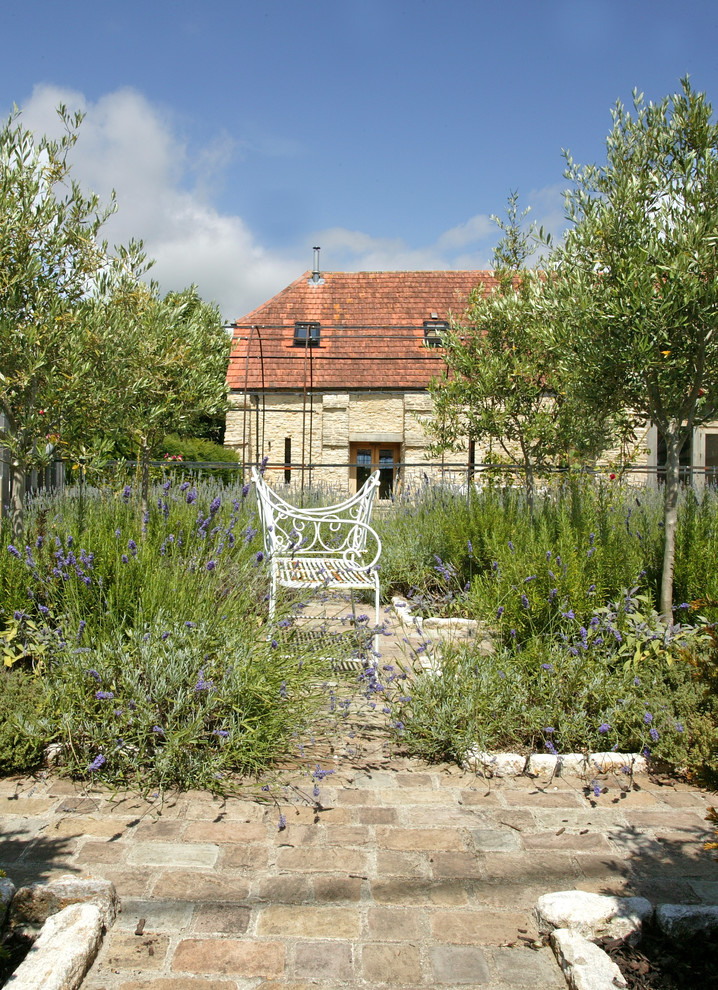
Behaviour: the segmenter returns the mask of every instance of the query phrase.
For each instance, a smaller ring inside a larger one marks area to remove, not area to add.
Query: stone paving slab
[[[624,798],[596,808],[580,779],[553,781],[485,781],[450,767],[430,768],[394,754],[378,769],[337,767],[337,782],[322,790],[322,809],[310,817],[284,804],[288,827],[277,830],[278,809],[250,795],[225,802],[204,794],[178,795],[165,806],[159,800],[145,802],[140,814],[128,815],[131,796],[114,796],[97,788],[68,793],[68,783],[51,774],[0,782],[5,812],[0,820],[0,866],[20,882],[68,873],[113,879],[123,902],[121,913],[84,985],[89,990],[189,990],[201,985],[227,990],[261,987],[445,987],[528,988],[558,990],[566,985],[549,949],[526,947],[537,935],[531,911],[540,893],[571,888],[638,894],[670,902],[712,903],[718,894],[718,865],[701,847],[709,832],[704,810],[718,795],[645,780]],[[652,812],[636,812],[625,802],[635,793],[650,797]],[[563,808],[546,799],[571,795]],[[336,820],[334,808],[346,811]]]
[[[343,987],[370,990],[480,987],[486,990],[564,990],[565,981],[549,947],[530,948],[538,936],[532,911],[540,894],[566,889],[644,896],[660,903],[712,903],[718,901],[718,865],[701,846],[710,833],[704,814],[718,796],[682,783],[606,776],[607,791],[596,798],[581,778],[484,780],[453,766],[431,767],[397,753],[387,739],[384,716],[373,711],[347,720],[331,747],[321,740],[284,773],[282,787],[273,785],[271,800],[256,786],[224,800],[199,791],[146,798],[77,785],[52,773],[0,781],[0,865],[17,884],[68,874],[113,880],[123,907],[85,982],[85,990],[324,990]],[[321,782],[318,804],[313,804],[308,773],[317,763],[335,772]],[[287,828],[277,828],[280,810],[286,816]]]

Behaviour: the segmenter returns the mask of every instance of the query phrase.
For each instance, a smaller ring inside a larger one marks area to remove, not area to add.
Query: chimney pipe
[[[310,285],[320,285],[324,284],[324,280],[321,275],[319,268],[319,258],[320,246],[314,246],[313,248],[314,254],[313,269],[311,278],[308,281]]]

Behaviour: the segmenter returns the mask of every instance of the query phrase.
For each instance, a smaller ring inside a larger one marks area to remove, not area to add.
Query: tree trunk
[[[533,518],[534,508],[534,504],[535,482],[533,466],[529,457],[524,455],[525,477],[525,485],[528,509],[530,517]]]
[[[26,487],[26,474],[24,466],[16,461],[13,461],[11,469],[11,480],[12,490],[10,500],[11,541],[21,552],[24,544],[25,501]]]
[[[142,521],[143,533],[149,520],[149,469],[150,449],[146,438],[143,438],[141,448],[141,503]]]
[[[673,582],[675,558],[675,548],[680,480],[679,473],[679,462],[681,443],[680,431],[667,430],[665,434],[666,450],[666,474],[664,498],[664,551],[660,603],[661,618],[667,623],[673,623]]]

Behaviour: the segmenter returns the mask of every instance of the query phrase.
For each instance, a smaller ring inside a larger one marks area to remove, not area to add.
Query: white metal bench
[[[375,601],[374,651],[378,652],[380,617],[380,587],[377,563],[381,553],[381,540],[369,524],[373,503],[379,484],[379,470],[372,474],[356,494],[338,504],[316,508],[298,508],[288,503],[266,484],[262,476],[253,467],[252,478],[256,490],[266,555],[269,563],[271,579],[269,606],[270,623],[274,619],[278,585],[289,588],[323,588],[342,591],[373,590]]]

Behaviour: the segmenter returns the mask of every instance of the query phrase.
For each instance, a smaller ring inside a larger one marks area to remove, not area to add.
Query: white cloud
[[[335,227],[307,233],[306,239],[281,251],[265,247],[240,216],[222,213],[216,204],[217,193],[227,176],[232,160],[252,152],[290,156],[299,152],[295,146],[275,137],[273,146],[261,150],[244,143],[242,138],[219,133],[204,149],[190,155],[181,136],[180,123],[170,111],[149,102],[139,91],[127,88],[108,93],[93,103],[74,90],[38,85],[23,108],[23,123],[37,132],[57,135],[62,131],[54,108],[61,102],[86,114],[72,158],[74,176],[84,189],[96,191],[106,203],[115,189],[119,208],[103,232],[111,244],[142,238],[148,255],[157,261],[150,273],[165,291],[196,283],[203,298],[217,302],[225,319],[237,319],[262,303],[310,267],[312,244],[322,245],[321,265],[328,270],[399,270],[486,269],[498,232],[488,216],[478,214],[440,234],[435,240],[417,248],[399,238],[375,237],[368,233]],[[555,233],[563,229],[558,186],[532,192],[528,200],[534,207],[531,217]]]
[[[452,251],[480,241],[484,241],[493,236],[496,230],[496,226],[487,215],[480,214],[471,218],[466,222],[450,229],[441,235],[437,242],[438,246],[446,250]]]
[[[131,239],[143,239],[148,255],[157,261],[150,274],[165,290],[180,289],[194,281],[204,299],[216,301],[226,319],[238,318],[276,292],[302,270],[299,259],[263,249],[240,217],[221,214],[209,201],[207,191],[226,167],[231,157],[231,140],[223,134],[190,162],[174,121],[135,90],[123,89],[104,96],[92,104],[80,93],[47,86],[38,86],[23,109],[24,124],[37,131],[56,135],[59,131],[55,108],[62,102],[72,109],[82,109],[86,114],[72,158],[74,175],[84,188],[96,191],[107,203],[114,188],[119,208],[102,233],[112,243],[126,243]]]
[[[322,246],[323,256],[334,270],[360,271],[405,270],[436,270],[470,268],[479,269],[487,267],[491,249],[487,246],[473,251],[456,252],[456,248],[472,246],[472,241],[486,240],[485,236],[473,238],[455,234],[460,228],[454,228],[439,237],[435,242],[419,247],[411,247],[400,238],[376,238],[361,231],[351,231],[344,228],[330,228],[316,233],[316,242]]]

